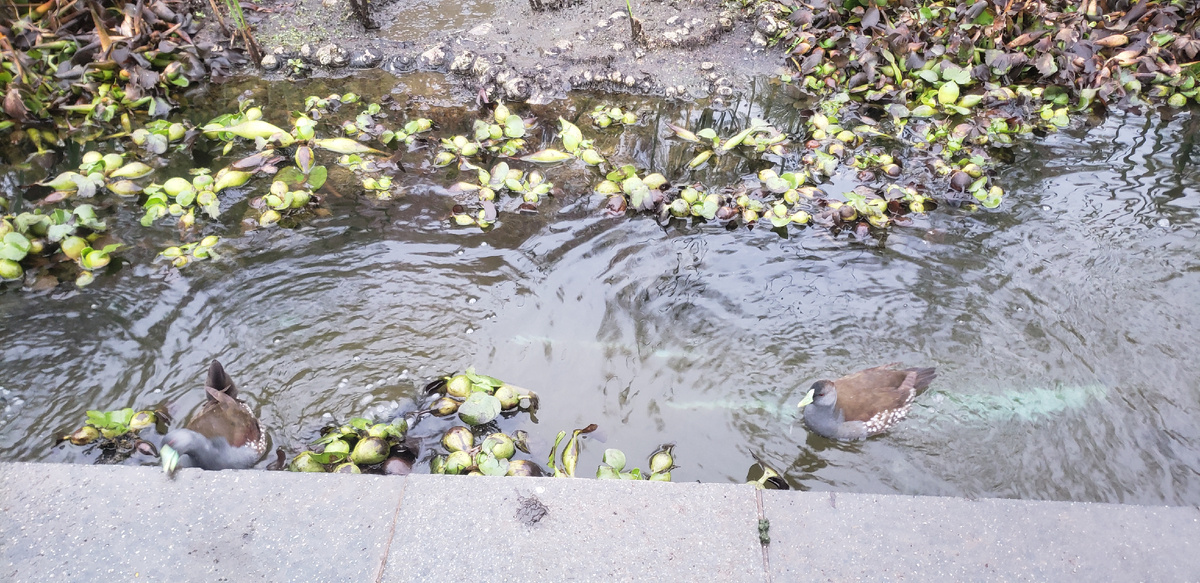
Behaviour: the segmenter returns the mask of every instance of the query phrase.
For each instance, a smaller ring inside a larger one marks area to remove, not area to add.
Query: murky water
[[[446,0],[419,0],[403,3],[403,16],[379,23],[381,28],[381,37],[401,41],[424,41],[430,34],[440,31],[468,28],[480,22],[486,22],[497,11],[492,1],[484,0],[450,1]],[[476,32],[486,35],[486,31],[482,29]]]
[[[1193,355],[1200,351],[1200,166],[1193,156],[1200,119],[1181,112],[1172,118],[1121,114],[1082,128],[1021,143],[999,178],[1009,194],[999,212],[967,212],[943,206],[909,228],[893,228],[881,246],[858,243],[818,228],[778,233],[676,221],[664,229],[645,216],[606,217],[583,169],[548,171],[565,192],[532,216],[506,213],[493,233],[447,226],[453,178],[427,168],[428,152],[406,155],[405,197],[387,202],[369,200],[348,187],[327,199],[330,217],[310,219],[297,228],[240,232],[242,201],[206,230],[227,237],[225,259],[173,272],[150,260],[173,235],[171,226],[149,230],[150,243],[122,253],[128,262],[87,289],[0,293],[0,384],[5,402],[0,424],[0,460],[90,461],[80,448],[55,446],[51,438],[81,423],[85,411],[175,401],[182,416],[198,406],[207,360],[219,357],[259,412],[275,444],[297,452],[327,418],[411,408],[420,386],[436,374],[471,366],[542,394],[538,423],[525,422],[541,462],[557,431],[598,423],[606,441],[588,440],[580,469],[589,475],[605,447],[618,447],[640,463],[659,443],[677,442],[675,481],[742,482],[756,455],[782,471],[794,487],[818,490],[1174,504],[1200,504],[1200,367]],[[838,444],[807,434],[793,407],[812,380],[891,361],[938,366],[940,376],[906,422],[885,436],[854,444]],[[784,128],[801,123],[794,109],[765,85],[757,97],[723,113],[647,100],[630,100],[658,130],[607,135],[600,144],[638,165],[677,173],[690,155],[666,137],[665,123],[742,124],[747,113],[764,114]],[[270,117],[309,93],[328,94],[326,81],[255,88]],[[466,129],[472,117],[434,105],[419,112],[447,125],[440,133]],[[534,110],[543,120],[588,111],[594,102],[583,98]],[[145,233],[131,202],[113,218],[128,241]],[[339,91],[396,85],[389,76],[332,82]],[[738,179],[732,160],[696,176],[709,183]],[[214,111],[231,109],[236,88],[201,96]],[[424,81],[407,78],[397,100],[419,104]],[[28,179],[8,174],[7,187]]]

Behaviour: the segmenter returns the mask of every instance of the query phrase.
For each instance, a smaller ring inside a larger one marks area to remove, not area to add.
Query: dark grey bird
[[[247,404],[237,399],[238,388],[217,360],[210,364],[205,389],[208,398],[199,411],[184,428],[171,430],[164,438],[160,453],[163,468],[169,475],[178,467],[197,467],[209,470],[242,469],[251,467],[261,459],[267,450],[267,438],[259,422]]]
[[[828,438],[842,440],[859,440],[885,432],[905,418],[915,397],[924,392],[936,377],[935,368],[918,368],[896,369],[897,362],[860,371],[834,380],[820,380],[814,383],[799,405],[804,411],[805,424],[814,432]]]

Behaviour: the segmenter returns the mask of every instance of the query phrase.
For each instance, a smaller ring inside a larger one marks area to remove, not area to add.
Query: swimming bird
[[[263,457],[267,448],[267,439],[258,420],[248,406],[237,398],[238,391],[233,381],[218,361],[214,360],[210,366],[205,388],[207,400],[185,428],[171,430],[164,438],[160,454],[163,469],[170,475],[178,467],[197,467],[209,470],[242,469],[251,467]]]
[[[915,397],[925,391],[936,376],[935,368],[921,368],[895,369],[897,362],[860,371],[840,378],[834,381],[820,380],[814,383],[799,405],[803,409],[805,423],[812,431],[828,438],[842,440],[860,440],[886,431],[905,418]]]

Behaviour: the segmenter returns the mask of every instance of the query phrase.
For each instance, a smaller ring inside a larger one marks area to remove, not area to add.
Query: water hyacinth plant
[[[0,280],[15,281],[23,279],[26,273],[24,264],[38,263],[43,269],[55,264],[73,262],[79,267],[75,272],[75,283],[81,287],[88,285],[95,279],[92,270],[103,268],[110,263],[112,254],[122,246],[109,240],[102,235],[107,229],[106,223],[97,219],[95,207],[89,204],[81,204],[70,210],[59,208],[45,215],[39,210],[0,217]]]
[[[529,391],[469,369],[463,372],[438,379],[425,388],[432,401],[428,408],[403,414],[390,423],[372,423],[364,418],[351,419],[347,424],[323,428],[312,449],[297,454],[288,466],[291,471],[408,474],[422,454],[416,442],[405,440],[409,430],[418,423],[440,422],[451,423],[456,416],[459,423],[446,428],[438,441],[442,453],[428,452],[431,473],[498,476],[511,475],[529,476],[542,474],[542,469],[529,460],[516,458],[518,453],[529,454],[527,435],[522,429],[509,434],[498,430],[498,421],[523,413],[533,416],[537,407],[537,395]]]
[[[599,104],[588,114],[594,124],[600,128],[607,128],[614,124],[622,126],[632,126],[638,124],[638,117],[635,112],[624,110],[617,106],[612,106],[603,104]]]
[[[688,162],[688,168],[698,168],[705,164],[714,156],[721,156],[738,148],[746,153],[761,155],[768,152],[777,156],[783,156],[784,147],[788,142],[787,135],[772,126],[763,119],[752,118],[748,127],[727,138],[721,138],[713,128],[703,128],[694,133],[685,128],[669,124],[676,137],[691,143],[699,144],[704,148]]]
[[[417,457],[404,441],[409,428],[407,419],[401,417],[389,423],[374,423],[364,418],[353,418],[347,424],[323,428],[321,437],[313,443],[314,449],[300,452],[288,464],[288,470],[301,472],[360,473],[383,473],[395,475],[409,474]]]
[[[527,120],[512,112],[503,104],[496,104],[491,119],[475,120],[471,137],[460,135],[441,139],[442,148],[435,159],[434,164],[439,167],[447,166],[457,161],[461,164],[483,152],[488,152],[501,157],[514,157],[524,149],[528,132],[533,129],[534,119]]]
[[[158,423],[160,414],[146,410],[138,411],[132,408],[125,408],[120,410],[108,411],[90,410],[86,412],[87,420],[84,425],[66,435],[61,436],[60,441],[77,446],[86,446],[102,450],[97,463],[113,464],[122,462],[136,452],[149,456],[157,456],[157,451],[153,444],[138,437],[141,431]]]
[[[644,472],[639,468],[626,469],[626,455],[619,449],[607,449],[604,454],[602,463],[598,466],[596,474],[597,479],[647,480],[652,481],[671,482],[671,469],[676,467],[672,451],[673,443],[663,446],[649,457],[648,471]]]
[[[551,194],[554,184],[548,181],[540,170],[533,170],[527,173],[519,169],[510,167],[508,163],[502,161],[487,169],[464,164],[464,171],[475,171],[476,182],[459,182],[452,187],[452,192],[464,195],[474,194],[479,208],[472,212],[461,206],[456,206],[453,216],[454,223],[461,226],[476,225],[484,229],[491,227],[496,220],[500,203],[503,204],[503,197],[520,197],[521,203],[516,207],[518,211],[536,212],[538,204],[542,198]]]
[[[168,247],[159,253],[159,257],[169,260],[174,267],[181,268],[195,261],[201,261],[211,259],[217,259],[221,256],[213,249],[221,239],[215,235],[205,236],[201,241]]]

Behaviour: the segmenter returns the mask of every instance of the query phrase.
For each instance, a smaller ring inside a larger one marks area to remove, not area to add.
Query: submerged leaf
[[[555,149],[546,149],[521,157],[521,160],[538,163],[554,163],[564,161],[572,158],[572,155]]]

